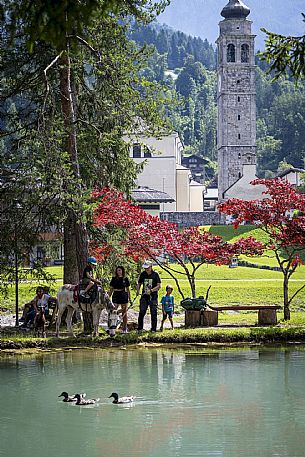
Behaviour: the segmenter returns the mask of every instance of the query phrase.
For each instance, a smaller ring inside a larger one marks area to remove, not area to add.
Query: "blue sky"
[[[227,0],[171,0],[170,6],[159,16],[158,21],[191,35],[203,38],[207,38],[209,42],[214,43],[218,35],[218,24],[221,19],[220,12],[228,2]],[[257,34],[256,47],[262,49],[264,41],[264,35],[259,28],[264,27],[271,31],[286,35],[300,35],[304,34],[304,26],[301,13],[305,11],[305,0],[244,0],[244,3],[250,8],[251,12],[247,19],[253,20],[253,33]]]

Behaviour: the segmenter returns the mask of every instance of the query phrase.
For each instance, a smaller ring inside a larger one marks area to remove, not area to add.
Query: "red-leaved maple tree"
[[[294,294],[289,297],[289,280],[299,265],[303,263],[300,254],[305,248],[305,195],[298,192],[287,180],[278,178],[276,179],[257,179],[250,184],[255,185],[263,185],[267,188],[264,193],[267,196],[261,200],[256,200],[246,201],[238,199],[231,199],[219,205],[218,209],[225,214],[230,215],[234,217],[234,227],[237,228],[240,224],[245,222],[254,224],[269,236],[264,249],[273,251],[283,276],[284,314],[284,320],[290,320],[290,305],[293,298],[305,287],[304,283]]]
[[[183,292],[180,286],[178,277],[182,274],[188,280],[193,299],[196,295],[195,274],[202,265],[208,263],[219,265],[229,264],[232,257],[240,254],[255,255],[262,253],[263,245],[252,237],[242,239],[232,244],[226,242],[220,237],[212,234],[198,227],[190,227],[179,231],[177,225],[148,214],[141,208],[130,201],[125,199],[123,194],[112,189],[104,188],[94,192],[93,196],[98,202],[94,214],[94,225],[99,228],[117,228],[124,233],[121,242],[124,247],[124,253],[136,261],[148,258],[152,260],[170,275],[175,282],[180,295],[184,298]],[[94,252],[98,254],[98,249]],[[100,249],[105,250],[104,246]]]

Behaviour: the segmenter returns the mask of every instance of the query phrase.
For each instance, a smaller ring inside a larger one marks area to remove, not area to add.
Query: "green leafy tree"
[[[304,142],[305,116],[305,101],[304,86],[300,85],[296,90],[285,92],[275,98],[268,117],[270,129],[274,132],[274,137],[282,141],[281,154],[278,158],[278,161],[282,160],[286,157],[295,166],[302,166],[305,151]]]
[[[2,126],[6,141],[3,163],[8,153],[11,157],[10,166],[16,165],[18,169],[17,179],[34,176],[41,181],[39,187],[33,187],[31,180],[27,182],[26,193],[35,197],[37,207],[47,204],[50,223],[64,223],[65,265],[65,282],[76,282],[84,265],[88,252],[87,218],[86,207],[91,188],[98,183],[113,184],[127,191],[132,187],[138,169],[129,158],[129,147],[122,139],[123,134],[137,130],[137,119],[143,119],[148,131],[153,132],[155,124],[162,125],[158,89],[139,75],[139,70],[142,65],[142,54],[127,40],[125,26],[118,23],[133,12],[140,18],[149,19],[155,5],[158,9],[164,2],[87,2],[83,3],[65,2],[64,9],[62,2],[16,2],[12,0],[2,5],[4,12],[2,23],[3,50],[2,55],[3,85],[1,110],[4,116]],[[13,100],[17,108],[16,123],[12,124],[13,115],[8,112],[8,106]],[[105,14],[113,4],[119,15]],[[11,187],[18,191],[11,181]],[[166,102],[162,94],[162,104]]]
[[[10,0],[6,0],[5,2],[1,1],[0,6],[2,14],[10,18],[10,28],[12,33],[17,33],[21,22],[23,22],[29,50],[32,51],[36,41],[43,41],[56,47],[61,51],[66,44],[67,36],[77,33],[84,33],[87,26],[91,26],[92,22],[97,16],[104,17],[108,14],[123,14],[131,15],[140,20],[150,21],[168,5],[169,0],[86,0],[79,2],[72,0],[24,0],[20,1]]]
[[[277,172],[280,173],[284,172],[294,167],[284,159],[284,160],[279,163]]]
[[[271,75],[265,73],[258,68],[256,82],[257,80],[257,140],[258,162],[258,171],[260,176],[270,176],[276,173],[279,162],[285,159],[296,167],[303,167],[304,147],[302,141],[305,115],[304,94],[305,83],[300,80],[297,86],[290,80],[281,78],[273,81]]]
[[[260,54],[261,58],[267,62],[270,66],[268,70],[274,74],[274,79],[278,79],[282,75],[290,74],[297,81],[303,79],[305,76],[305,61],[304,57],[305,53],[305,35],[299,36],[285,36],[268,31],[263,28],[261,30],[266,33],[267,37],[265,45],[265,51]],[[303,22],[305,22],[305,16],[302,12]]]

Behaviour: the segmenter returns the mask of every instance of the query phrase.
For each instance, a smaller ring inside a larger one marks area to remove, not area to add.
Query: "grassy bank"
[[[98,338],[80,334],[75,338],[63,334],[59,339],[51,336],[44,339],[18,333],[13,329],[2,329],[0,336],[0,351],[12,350],[16,351],[25,349],[36,350],[65,350],[71,348],[103,348],[132,345],[161,344],[239,344],[292,343],[305,343],[305,313],[293,313],[292,318],[288,323],[281,321],[277,326],[269,327],[259,327],[254,324],[254,313],[240,313],[242,316],[228,316],[220,321],[218,327],[189,329],[179,328],[155,333],[145,332],[139,336],[135,331],[128,334],[117,333],[116,337],[110,338],[102,329]]]
[[[296,343],[305,343],[305,328],[294,327],[282,328],[278,327],[264,328],[252,328],[212,329],[189,329],[187,330],[179,329],[172,331],[168,330],[161,333],[153,333],[147,332],[140,336],[135,332],[125,335],[121,334],[112,339],[107,336],[99,336],[98,338],[86,337],[78,337],[76,338],[66,337],[58,339],[52,337],[44,339],[27,337],[7,336],[0,337],[0,351],[28,349],[53,350],[59,349],[62,350],[73,348],[105,348],[144,344],[212,344],[239,344]]]

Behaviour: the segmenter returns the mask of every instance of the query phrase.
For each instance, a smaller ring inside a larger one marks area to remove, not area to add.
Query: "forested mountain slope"
[[[211,179],[216,171],[217,151],[216,139],[217,119],[216,88],[216,57],[212,46],[207,40],[203,40],[186,35],[182,32],[154,24],[150,26],[135,27],[129,35],[141,46],[146,43],[156,48],[150,57],[148,65],[144,72],[148,79],[159,82],[167,92],[171,92],[173,100],[178,100],[167,113],[172,123],[174,129],[178,131],[185,144],[185,152],[198,154],[208,159],[210,166],[208,170],[208,175]],[[258,173],[261,177],[272,176],[290,165],[297,167],[304,167],[305,145],[305,83],[300,81],[297,87],[293,81],[280,79],[273,83],[272,76],[266,73],[266,64],[256,57],[257,67],[257,139]]]

